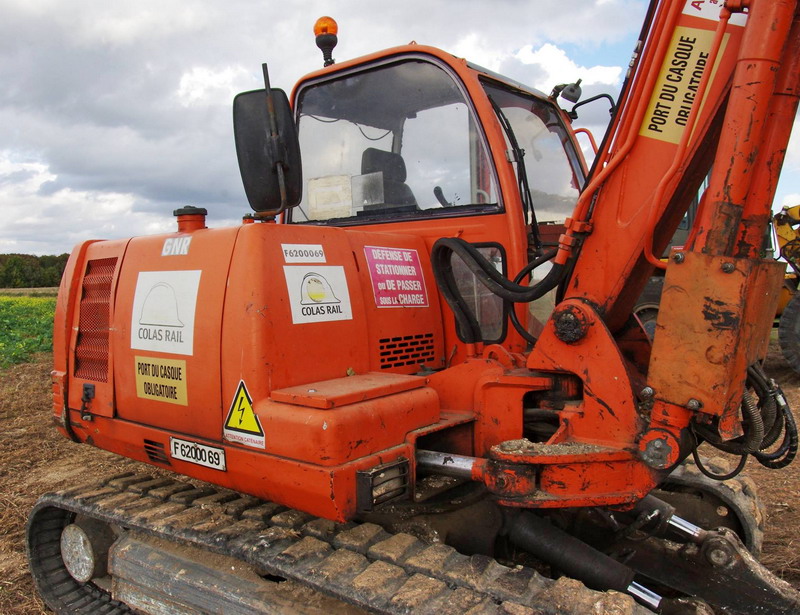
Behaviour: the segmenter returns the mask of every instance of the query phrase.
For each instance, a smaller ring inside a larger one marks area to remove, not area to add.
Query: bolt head
[[[680,264],[684,262],[685,258],[685,254],[678,252],[680,253],[675,253],[672,257],[673,262],[677,263],[675,264]]]
[[[732,262],[727,262],[722,264],[721,268],[724,273],[733,273],[735,270],[735,266]]]
[[[707,559],[714,567],[721,567],[727,565],[731,560],[730,553],[725,549],[718,547],[710,549],[707,553]]]
[[[557,338],[563,342],[572,344],[584,338],[587,332],[588,326],[588,322],[586,317],[580,313],[576,313],[577,307],[569,306],[554,313],[555,333]]]
[[[677,461],[678,448],[678,444],[674,437],[667,433],[661,432],[661,430],[654,430],[647,433],[639,444],[640,450],[640,457],[650,468],[665,469]]]

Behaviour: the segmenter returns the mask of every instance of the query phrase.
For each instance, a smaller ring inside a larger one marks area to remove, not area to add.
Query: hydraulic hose
[[[467,343],[478,343],[482,338],[480,326],[462,296],[457,286],[453,272],[453,268],[449,250],[437,249],[441,239],[434,245],[431,255],[431,260],[434,276],[438,286],[454,314],[459,332]]]
[[[759,400],[758,405],[747,395],[743,398],[741,408],[745,420],[743,424],[744,435],[733,440],[723,441],[712,431],[700,425],[693,426],[695,433],[714,447],[725,452],[742,456],[734,471],[724,475],[716,475],[703,466],[695,450],[693,454],[699,470],[708,477],[718,480],[726,480],[735,476],[743,469],[748,456],[752,455],[762,465],[771,469],[778,469],[789,465],[797,455],[798,447],[798,432],[796,423],[783,393],[776,383],[765,374],[760,364],[754,364],[747,369],[747,385],[752,388]],[[782,431],[785,434],[780,446],[774,452],[764,452],[776,443]]]
[[[753,454],[762,466],[772,469],[779,469],[788,466],[796,457],[798,450],[798,432],[796,423],[790,408],[786,402],[782,391],[775,385],[778,393],[775,398],[783,418],[785,432],[783,441],[780,447],[772,453],[766,453],[760,452]]]
[[[529,275],[534,269],[545,263],[555,257],[558,249],[552,249],[532,261],[521,270],[513,280],[514,284],[521,284],[525,277]],[[512,304],[508,311],[509,317],[513,325],[518,332],[529,344],[534,345],[538,339],[530,334],[520,321]]]
[[[764,435],[764,422],[760,410],[756,404],[746,393],[741,402],[742,413],[746,421],[744,428],[745,434],[735,440],[727,442],[720,440],[708,430],[698,426],[696,430],[702,437],[716,448],[724,452],[736,455],[752,454],[759,451],[763,447]]]
[[[564,269],[563,265],[555,264],[545,278],[532,287],[517,284],[507,279],[471,244],[459,238],[440,238],[434,245],[432,251],[432,258],[438,265],[445,259],[449,260],[450,254],[454,253],[459,256],[470,270],[485,287],[498,296],[506,300],[518,303],[527,303],[542,297],[547,292],[556,286]]]
[[[778,394],[783,395],[776,387],[775,383],[767,377],[760,365],[753,365],[748,370],[748,375],[760,392],[759,395],[763,401],[762,412],[766,434],[759,450],[765,450],[774,444],[778,439],[785,424],[782,411],[779,411],[778,404]]]
[[[459,238],[439,238],[434,245],[431,254],[431,258],[435,279],[447,302],[453,311],[461,334],[467,343],[476,343],[482,341],[480,326],[464,300],[457,286],[453,272],[452,261],[453,254],[458,256],[481,284],[494,294],[510,303],[528,303],[542,297],[549,291],[558,285],[564,272],[564,265],[555,264],[545,277],[533,286],[521,285],[506,278],[471,244]],[[525,274],[529,273],[532,263],[526,267]],[[542,262],[541,258],[533,262]],[[516,320],[515,326],[520,325]]]
[[[556,256],[558,250],[555,248],[546,252],[537,258],[528,263],[516,276],[513,281],[516,284],[521,284],[522,280],[536,268],[550,260]]]

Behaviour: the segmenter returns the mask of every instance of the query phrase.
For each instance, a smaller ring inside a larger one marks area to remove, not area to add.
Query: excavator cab
[[[293,225],[320,225],[348,228],[378,226],[394,232],[425,236],[430,248],[455,217],[464,219],[463,235],[504,275],[535,262],[533,279],[541,279],[549,269],[549,260],[586,179],[586,164],[563,111],[546,95],[431,48],[415,46],[390,51],[373,61],[340,66],[300,82],[293,94],[302,164],[303,190],[299,205],[286,211],[284,221]],[[457,284],[471,306],[482,330],[481,342],[507,344],[510,349],[521,350],[542,327],[554,305],[554,292],[512,318],[518,329],[507,336],[510,306],[485,289],[457,256],[450,262],[457,271]],[[447,333],[456,347],[456,361],[463,360],[465,335],[450,326]],[[246,143],[264,131],[237,130],[238,150],[258,150]],[[253,180],[245,176],[247,170],[241,167],[246,186]]]
[[[420,46],[413,53],[391,54],[375,62],[301,82],[294,95],[301,152],[325,152],[325,156],[305,155],[302,165],[306,188],[299,208],[286,216],[289,223],[322,223],[348,226],[383,222],[472,215],[493,215],[505,210],[519,216],[518,202],[524,198],[500,187],[497,166],[507,166],[509,160],[493,161],[487,143],[497,135],[487,136],[486,124],[497,124],[496,112],[510,119],[505,137],[509,147],[502,154],[523,167],[532,183],[540,221],[564,219],[572,212],[585,176],[583,162],[555,105],[540,93],[489,79],[483,70],[470,66],[459,75],[431,50]],[[509,135],[520,144],[515,152],[508,141]],[[494,106],[494,112],[487,114],[487,106]]]

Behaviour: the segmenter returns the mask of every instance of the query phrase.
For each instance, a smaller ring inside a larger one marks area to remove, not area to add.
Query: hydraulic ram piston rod
[[[417,468],[448,476],[459,478],[474,479],[474,470],[479,462],[483,461],[478,458],[426,450],[417,450],[416,455]]]

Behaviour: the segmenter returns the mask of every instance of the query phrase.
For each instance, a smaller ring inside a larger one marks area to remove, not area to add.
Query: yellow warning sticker
[[[181,405],[188,405],[187,394],[186,361],[182,360],[135,356],[135,374],[137,397]]]
[[[708,67],[710,52],[714,35],[714,31],[683,27],[677,27],[675,31],[657,80],[647,111],[640,129],[640,135],[675,144],[679,143],[688,121],[703,76]],[[722,57],[729,34],[725,38],[718,57]]]
[[[257,448],[265,448],[265,435],[259,419],[253,408],[253,403],[244,381],[240,381],[223,426],[223,436],[225,440]]]

